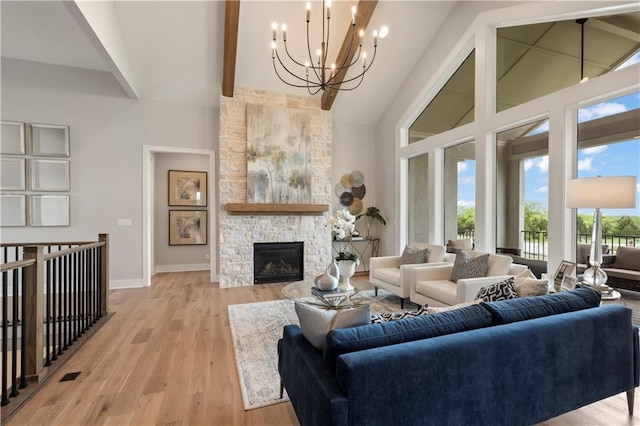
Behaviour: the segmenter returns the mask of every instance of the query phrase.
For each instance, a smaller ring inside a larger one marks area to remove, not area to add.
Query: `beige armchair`
[[[401,299],[401,308],[404,308],[404,299],[409,298],[409,271],[414,268],[423,267],[430,267],[436,265],[441,265],[452,264],[455,258],[455,255],[445,253],[445,247],[441,245],[430,244],[426,243],[415,242],[409,246],[416,250],[428,248],[427,263],[401,265],[401,256],[393,256],[371,257],[369,267],[369,281],[375,288],[376,296],[378,292],[378,288],[382,288],[400,297]]]
[[[472,302],[480,289],[517,275],[527,270],[527,266],[513,263],[510,256],[490,254],[487,273],[485,277],[461,279],[456,282],[451,281],[453,264],[443,265],[426,268],[416,268],[409,271],[408,281],[410,285],[410,300],[419,305],[427,305],[432,307],[449,306],[465,302]]]

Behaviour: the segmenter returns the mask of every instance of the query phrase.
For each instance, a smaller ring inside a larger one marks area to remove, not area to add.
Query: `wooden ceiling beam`
[[[377,0],[360,0],[357,5],[356,18],[356,40],[358,40],[359,31],[362,29],[366,30],[378,2]],[[337,57],[335,64],[350,63],[357,51],[357,48],[350,54],[349,49],[351,41],[351,26],[350,24]],[[333,90],[333,95],[325,90],[322,95],[321,106],[323,110],[330,110],[339,90]],[[348,69],[343,69],[338,71],[334,79],[339,87],[345,78]]]
[[[235,72],[236,64],[237,44],[239,21],[240,0],[226,0],[225,5],[225,18],[224,41],[224,50],[222,84],[222,95],[226,97],[233,97],[234,93]]]

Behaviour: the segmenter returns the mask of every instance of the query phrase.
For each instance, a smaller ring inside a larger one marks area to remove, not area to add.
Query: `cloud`
[[[546,173],[548,172],[549,164],[549,159],[548,155],[546,156],[542,156],[536,165],[541,173]]]
[[[640,184],[639,182],[636,186],[637,192],[640,193]]]
[[[581,171],[589,171],[593,170],[592,165],[592,161],[593,157],[589,156],[579,161],[578,162],[578,170]]]
[[[599,145],[601,146],[597,146],[586,148],[581,150],[581,153],[587,155],[598,154],[607,150],[607,146],[605,145]]]
[[[459,200],[457,204],[459,208],[460,207],[473,207],[475,206],[475,202],[474,200],[468,201],[463,200]]]
[[[459,178],[458,181],[461,184],[471,184],[475,183],[475,176],[471,176],[469,177]]]
[[[543,186],[538,188],[534,191],[537,193],[547,193],[548,191],[548,186]]]
[[[536,161],[534,160],[536,159],[528,159],[524,161],[524,170],[525,172],[531,169],[534,165]]]
[[[615,102],[605,102],[591,106],[583,108],[578,110],[578,121],[583,122],[593,120],[599,118],[621,113],[628,110],[627,106],[623,104]]]
[[[457,163],[457,169],[458,173],[464,172],[464,171],[468,170],[468,166],[466,162],[465,161],[461,161]]]

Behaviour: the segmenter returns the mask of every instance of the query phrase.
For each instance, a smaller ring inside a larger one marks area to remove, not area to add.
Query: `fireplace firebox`
[[[268,243],[254,243],[254,283],[259,284],[279,282],[289,282],[302,280],[304,276],[304,242],[290,242],[278,243],[270,242]]]

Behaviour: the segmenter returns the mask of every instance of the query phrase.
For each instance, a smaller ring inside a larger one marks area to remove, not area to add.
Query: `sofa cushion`
[[[481,299],[484,301],[498,301],[518,298],[514,282],[514,278],[510,276],[510,278],[488,286],[483,287],[479,290],[474,299]]]
[[[433,281],[420,281],[416,283],[416,293],[442,302],[448,305],[452,305],[456,304],[457,284],[448,280],[437,280]]]
[[[583,264],[587,265],[590,254],[591,244],[587,243],[578,243],[576,249],[576,264]],[[609,251],[609,244],[603,244],[601,248],[602,248],[602,254],[607,254]]]
[[[373,274],[374,278],[378,279],[387,283],[392,284],[396,286],[400,286],[400,280],[401,270],[397,267],[391,267],[389,268],[377,268],[373,270]]]
[[[338,310],[330,309],[324,309],[312,306],[303,303],[295,302],[295,310],[299,320],[301,330],[306,339],[315,347],[320,350],[325,349],[326,335],[333,329],[370,324],[371,320],[370,305],[364,305],[351,309],[342,309]]]
[[[483,277],[486,276],[487,272],[489,258],[489,254],[485,254],[475,255],[478,253],[476,252],[459,251],[456,255],[451,275],[451,281],[457,282],[460,279]]]
[[[400,259],[400,265],[409,264],[414,264],[427,263],[428,249],[414,249],[406,245]]]
[[[486,327],[491,325],[491,314],[479,305],[474,305],[463,308],[432,315],[427,315],[396,321],[391,321],[378,324],[371,324],[367,326],[332,330],[327,337],[325,350],[323,356],[325,361],[331,370],[334,371],[338,357],[343,354],[418,340],[454,333]]]
[[[613,277],[627,280],[636,281],[640,281],[640,271],[630,270],[626,269],[604,268],[605,271],[608,277]]]
[[[580,310],[599,306],[601,299],[600,293],[586,287],[582,287],[573,290],[555,293],[542,296],[520,298],[495,302],[483,302],[480,304],[492,314],[494,324],[506,324],[536,318]]]
[[[463,250],[469,250],[473,248],[473,243],[471,239],[456,239],[452,240],[448,240],[446,250],[449,253],[457,253]]]
[[[626,269],[636,271],[640,271],[640,248],[633,247],[619,246],[616,252],[615,259],[613,267],[617,269]]]

